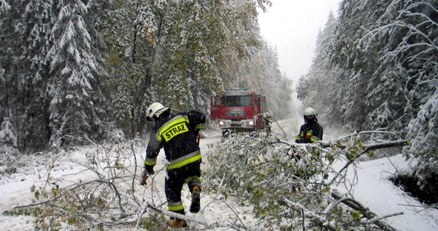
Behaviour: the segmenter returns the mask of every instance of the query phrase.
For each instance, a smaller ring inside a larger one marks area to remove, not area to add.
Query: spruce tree
[[[92,46],[95,38],[93,27],[90,23],[87,6],[81,0],[72,0],[65,3],[59,2],[58,18],[52,29],[52,39],[54,43],[47,56],[47,59],[50,63],[50,78],[47,83],[46,92],[50,99],[50,120],[49,124],[50,130],[50,146],[55,147],[60,147],[65,144],[74,144],[83,143],[85,137],[99,139],[103,134],[103,124],[101,116],[105,113],[101,107],[104,98],[100,88],[100,79],[104,73],[100,68],[99,58],[96,56],[100,53]]]

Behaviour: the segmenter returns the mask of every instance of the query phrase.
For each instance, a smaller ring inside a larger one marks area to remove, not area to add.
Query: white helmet
[[[317,115],[317,113],[315,109],[311,107],[309,107],[305,109],[304,112],[304,116]]]
[[[149,120],[153,120],[153,118],[154,116],[159,117],[161,114],[169,109],[169,107],[164,107],[161,103],[155,102],[154,101],[146,110],[146,119]]]

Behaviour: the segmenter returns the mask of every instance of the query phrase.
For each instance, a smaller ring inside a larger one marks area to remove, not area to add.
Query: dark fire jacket
[[[295,138],[296,143],[312,143],[323,140],[322,139],[323,133],[323,128],[316,122],[312,122],[310,123],[306,123],[300,127],[300,131],[299,135]]]
[[[153,173],[153,168],[156,163],[157,157],[161,148],[164,148],[166,158],[170,163],[167,167],[167,169],[176,169],[197,161],[201,161],[201,156],[198,137],[199,130],[205,128],[206,117],[203,113],[196,111],[191,111],[172,114],[162,115],[152,129],[148,146],[146,150],[146,156],[144,164],[147,172]]]

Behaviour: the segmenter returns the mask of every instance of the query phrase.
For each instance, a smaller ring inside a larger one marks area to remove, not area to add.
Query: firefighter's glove
[[[149,176],[149,173],[147,171],[143,171],[142,177],[141,180],[140,185],[145,185],[148,183],[146,182]]]

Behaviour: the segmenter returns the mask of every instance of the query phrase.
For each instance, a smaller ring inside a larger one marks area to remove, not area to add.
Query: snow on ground
[[[85,153],[86,149],[82,149],[81,151],[76,153],[81,155],[67,155],[72,158],[66,159],[66,156],[59,156],[58,165],[50,169],[48,168],[47,163],[53,162],[48,159],[53,156],[35,155],[30,156],[21,155],[16,158],[17,172],[12,174],[5,174],[3,171],[0,177],[0,193],[1,197],[0,202],[0,227],[4,230],[34,230],[32,217],[26,216],[4,216],[3,211],[10,210],[16,206],[29,204],[32,203],[33,195],[31,191],[31,186],[41,186],[45,184],[49,171],[52,173],[49,175],[56,177],[68,176],[79,172],[84,168],[75,162],[75,158],[78,158]]]
[[[82,147],[56,156],[50,155],[51,156],[40,155],[28,156],[20,155],[15,161],[24,167],[17,168],[17,173],[5,174],[6,167],[1,160],[7,157],[0,158],[0,179],[0,230],[21,231],[30,230],[34,230],[33,217],[27,216],[5,216],[2,212],[10,210],[17,206],[31,204],[34,195],[31,191],[32,185],[37,187],[45,185],[49,174],[51,181],[55,181],[63,186],[71,185],[80,181],[86,181],[96,177],[94,173],[89,171],[86,166],[89,162],[88,154],[96,150],[94,146]],[[190,204],[190,194],[188,188],[183,187],[182,197],[188,216],[194,220],[200,220],[210,224],[217,222],[249,226],[255,223],[251,208],[241,206],[231,198],[224,200],[221,196],[215,195],[201,194],[201,211],[197,214],[192,214],[187,211]],[[142,189],[142,196],[141,197],[143,201],[154,205],[160,209],[167,210],[164,188],[165,171],[163,171],[165,162],[163,150],[159,155],[157,164],[154,169],[156,170],[155,176],[148,179],[148,185]],[[221,140],[221,133],[218,131],[204,131],[204,137],[201,141],[201,149],[204,156],[208,154],[210,148]],[[139,167],[142,168],[142,164],[144,159],[145,147],[145,143],[136,147],[135,151]],[[189,222],[189,227],[203,229],[205,226]],[[228,230],[229,228],[219,227],[212,230]],[[204,162],[201,168],[208,168],[208,163]],[[204,186],[204,191],[208,191],[208,186]],[[46,166],[53,162],[55,166]]]
[[[410,196],[392,183],[389,179],[397,171],[409,168],[403,156],[400,154],[389,158],[383,158],[375,160],[362,162],[357,165],[357,178],[355,181],[351,170],[349,176],[349,180],[357,182],[353,189],[354,197],[363,205],[381,217],[382,216],[394,214],[401,212],[404,214],[386,219],[387,223],[399,230],[412,231],[434,231],[438,230],[438,209],[434,208],[429,208],[414,198]]]
[[[402,212],[404,214],[386,219],[388,223],[399,230],[408,231],[427,231],[438,230],[438,210],[428,208],[392,184],[388,179],[395,171],[405,169],[408,165],[400,154],[392,157],[362,162],[357,165],[357,179],[353,177],[353,171],[349,171],[351,181],[356,183],[352,191],[357,200],[379,216]],[[6,216],[2,214],[5,210],[9,210],[18,205],[25,205],[32,202],[33,195],[30,189],[33,185],[40,185],[45,184],[48,171],[54,179],[61,179],[65,185],[89,178],[93,174],[86,171],[87,153],[92,152],[95,147],[91,146],[79,148],[57,156],[33,155],[17,157],[18,166],[16,173],[9,174],[5,173],[6,168],[2,162],[5,157],[0,158],[0,213],[0,224],[1,230],[33,230],[33,218],[28,216]],[[255,225],[256,221],[250,207],[242,207],[231,198],[224,199],[217,195],[208,195],[203,193],[201,199],[202,203],[200,214],[187,214],[195,219],[202,220],[212,223],[216,221],[225,221],[229,223],[244,224],[251,227]],[[161,208],[166,209],[164,190],[164,171],[156,172],[156,178],[148,180],[149,184],[144,190],[143,198],[150,198],[151,187],[155,190],[153,202]],[[293,138],[298,132],[299,126],[302,122],[298,117],[290,120],[277,121],[273,126],[273,132],[280,136],[285,136],[288,141],[293,142]],[[201,141],[201,149],[204,156],[209,155],[212,146],[216,145],[221,139],[220,131],[211,130],[204,132],[204,137]],[[135,151],[140,166],[144,157],[144,144],[138,146]],[[186,186],[183,191],[183,202],[187,209],[190,203],[190,195]],[[325,139],[333,139],[335,134],[330,128],[325,130]],[[159,161],[155,169],[159,170],[164,164],[162,152],[159,157]],[[55,158],[55,165],[48,169],[47,163],[52,163]],[[203,228],[201,226],[188,222],[191,227]],[[217,228],[213,230],[229,230],[229,228]],[[208,163],[203,163],[202,168],[208,168]],[[208,185],[204,185],[204,192],[208,190]],[[339,185],[339,190],[344,189]],[[282,130],[277,127],[281,126]]]

